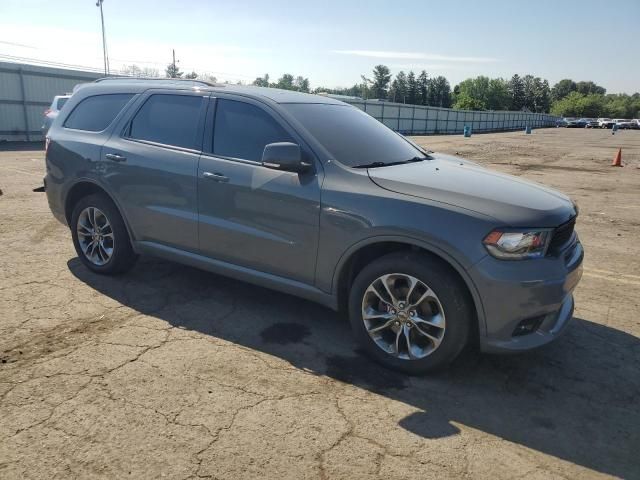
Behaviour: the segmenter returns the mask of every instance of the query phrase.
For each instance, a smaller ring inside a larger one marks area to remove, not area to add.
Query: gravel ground
[[[578,228],[586,250],[585,273],[578,290],[575,318],[565,337],[538,351],[511,357],[488,356],[469,351],[446,372],[426,377],[407,377],[372,365],[354,346],[345,319],[312,303],[164,261],[145,258],[127,275],[110,279],[94,275],[81,266],[72,247],[69,232],[50,215],[44,194],[31,191],[42,184],[43,154],[41,150],[0,151],[0,353],[0,478],[273,478],[284,479],[435,478],[640,478],[640,323],[638,319],[640,284],[640,168],[640,132],[553,129],[519,133],[415,138],[433,150],[459,154],[487,166],[554,186],[572,195],[582,208]],[[618,147],[623,147],[624,169],[608,166]]]

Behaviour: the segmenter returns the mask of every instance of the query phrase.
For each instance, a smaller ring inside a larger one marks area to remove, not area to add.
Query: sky
[[[360,75],[370,76],[375,64],[388,65],[392,73],[426,70],[430,76],[444,75],[454,85],[467,78],[480,75],[509,78],[514,74],[531,74],[548,79],[551,85],[563,78],[594,81],[612,93],[640,91],[640,53],[638,31],[640,23],[640,0],[592,1],[559,0],[409,1],[376,1],[324,0],[320,2],[180,0],[105,0],[103,5],[110,65],[115,70],[131,64],[158,69],[162,75],[175,48],[179,69],[214,75],[219,80],[250,82],[267,72],[274,81],[284,73],[308,77],[312,87],[345,87],[361,81]],[[99,68],[103,65],[99,10],[93,0],[0,0],[0,61],[22,58]]]

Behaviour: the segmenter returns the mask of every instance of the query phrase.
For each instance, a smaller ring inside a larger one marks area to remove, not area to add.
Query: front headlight
[[[551,230],[547,229],[537,229],[535,230],[507,231],[495,230],[488,234],[483,241],[486,248],[491,255],[499,259],[516,260],[544,257],[551,238]]]

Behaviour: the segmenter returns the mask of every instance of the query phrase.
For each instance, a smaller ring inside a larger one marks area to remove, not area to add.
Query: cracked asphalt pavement
[[[549,184],[572,195],[582,208],[577,228],[586,249],[585,274],[577,290],[575,318],[566,335],[553,344],[534,352],[508,357],[482,355],[470,349],[448,370],[425,377],[408,377],[374,365],[358,351],[343,317],[309,302],[154,258],[143,258],[129,274],[104,278],[85,270],[75,255],[68,230],[51,217],[44,194],[32,190],[42,185],[44,152],[32,145],[0,151],[0,365],[0,479],[55,478],[375,479],[518,478],[640,478],[640,324],[639,320],[640,266],[638,247],[640,231],[640,132],[550,129],[524,136],[522,132],[450,137],[418,137],[414,140],[432,149],[465,156],[487,166]],[[623,148],[624,169],[608,167],[618,147]]]

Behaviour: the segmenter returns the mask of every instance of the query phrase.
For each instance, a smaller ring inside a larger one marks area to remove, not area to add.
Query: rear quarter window
[[[133,94],[107,94],[105,95],[98,95],[86,98],[77,105],[65,120],[64,127],[72,129],[96,132],[101,131],[107,128],[126,104],[133,96]]]

